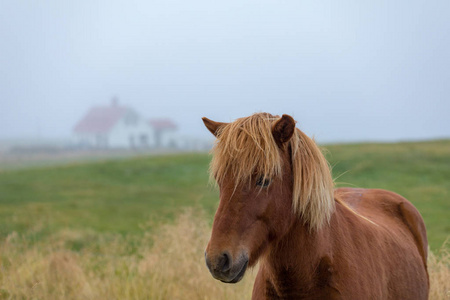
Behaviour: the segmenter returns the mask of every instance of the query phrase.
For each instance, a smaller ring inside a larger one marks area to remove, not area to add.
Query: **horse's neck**
[[[294,223],[289,232],[280,240],[270,246],[269,254],[266,258],[271,264],[278,267],[291,268],[299,265],[304,268],[311,267],[315,269],[317,260],[328,252],[327,238],[329,235],[328,228],[323,228],[316,232],[311,231],[308,226],[304,225],[300,219]]]
[[[263,263],[269,279],[273,289],[279,294],[284,294],[285,296],[297,298],[308,293],[329,280],[329,269],[331,269],[331,262],[329,257],[330,247],[328,243],[329,230],[324,228],[317,232],[311,232],[308,227],[297,221],[288,234],[280,241],[271,245],[271,248]]]

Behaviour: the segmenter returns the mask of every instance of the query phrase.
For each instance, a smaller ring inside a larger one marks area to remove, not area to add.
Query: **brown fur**
[[[216,123],[207,128],[218,137],[211,166],[212,176],[216,178],[220,189],[220,203],[214,221],[211,238],[205,253],[206,261],[213,276],[225,282],[240,281],[247,266],[253,266],[259,261],[260,268],[254,285],[253,299],[427,299],[429,286],[426,264],[427,252],[426,228],[420,215],[410,202],[393,192],[378,190],[341,188],[333,191],[331,177],[326,161],[312,140],[297,129],[292,134],[288,133],[295,124],[290,116],[276,117],[266,114],[258,114],[229,124]],[[267,187],[257,186],[260,176],[272,180]],[[330,203],[329,192],[333,195]]]

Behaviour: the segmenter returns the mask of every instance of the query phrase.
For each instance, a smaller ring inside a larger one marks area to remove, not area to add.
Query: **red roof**
[[[155,129],[158,130],[173,130],[177,129],[177,125],[170,120],[171,119],[152,119],[147,122]]]
[[[114,106],[105,106],[101,107],[93,107],[78,123],[74,128],[74,132],[79,133],[105,133],[112,129],[113,127],[128,110],[126,107]]]

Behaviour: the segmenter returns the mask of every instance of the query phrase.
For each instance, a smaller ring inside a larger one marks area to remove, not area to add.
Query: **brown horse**
[[[427,239],[424,223],[419,213],[408,200],[394,193],[386,190],[340,188],[335,190],[328,163],[315,143],[295,126],[294,119],[286,114],[281,117],[260,113],[228,123],[218,123],[203,117],[204,124],[217,137],[210,169],[211,177],[215,179],[220,189],[220,203],[214,219],[211,238],[205,252],[206,263],[213,277],[227,283],[235,283],[241,280],[247,268],[254,266],[259,260],[259,269],[253,289],[253,299],[427,299],[429,287],[427,268]]]

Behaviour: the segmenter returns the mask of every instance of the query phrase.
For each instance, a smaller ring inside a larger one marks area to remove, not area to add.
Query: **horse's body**
[[[205,253],[207,265],[215,278],[225,282],[234,283],[242,278],[247,267],[259,263],[260,267],[253,290],[253,299],[427,299],[429,285],[426,265],[427,245],[425,226],[419,213],[406,199],[390,191],[342,188],[333,190],[330,172],[322,155],[313,142],[297,129],[292,118],[284,115],[281,119],[267,114],[258,114],[229,124],[219,123],[204,119],[205,124],[218,138],[210,171],[219,183],[221,201],[214,220],[212,236]],[[271,137],[265,133],[268,129]]]
[[[335,195],[337,201],[336,211],[332,216],[329,226],[313,235],[299,223],[279,242],[268,247],[268,253],[260,262],[260,270],[257,276],[253,292],[253,299],[426,299],[428,288],[426,268],[426,241],[425,230],[419,214],[407,200],[394,193],[382,190],[348,189],[337,189]]]

